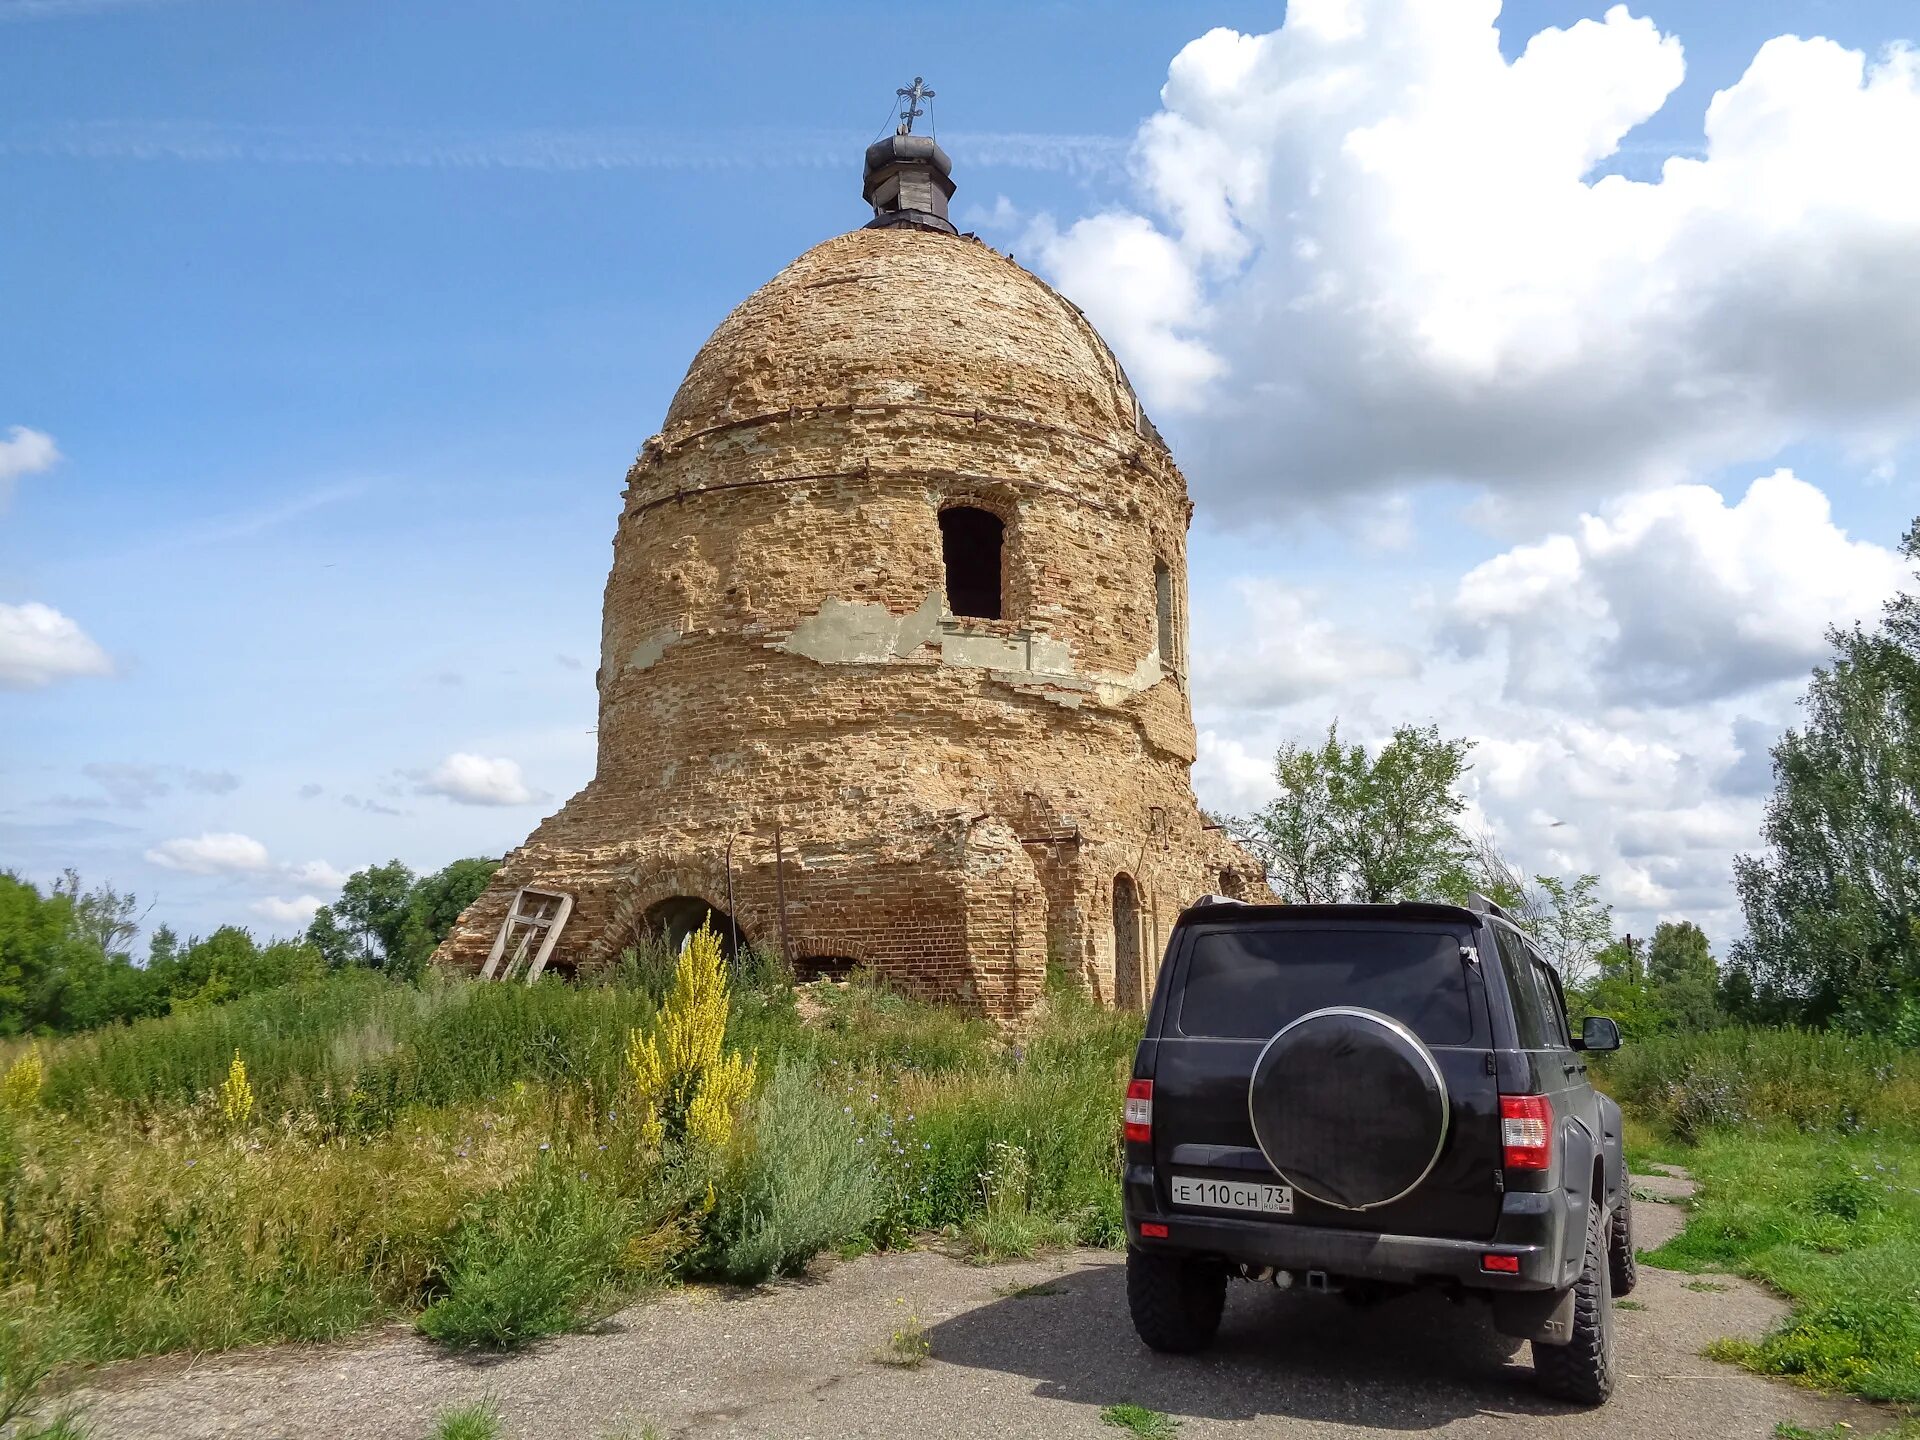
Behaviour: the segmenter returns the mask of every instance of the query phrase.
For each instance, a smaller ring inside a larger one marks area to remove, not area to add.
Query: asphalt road
[[[820,1277],[748,1294],[694,1288],[627,1309],[594,1333],[563,1338],[511,1356],[477,1360],[448,1357],[400,1328],[336,1345],[263,1349],[188,1362],[177,1357],[116,1367],[84,1393],[97,1436],[145,1440],[422,1440],[443,1407],[491,1396],[517,1440],[597,1440],[654,1425],[662,1435],[897,1440],[901,1437],[1122,1437],[1100,1421],[1101,1407],[1128,1401],[1177,1418],[1181,1440],[1271,1435],[1317,1440],[1423,1432],[1452,1436],[1580,1436],[1587,1440],[1771,1436],[1782,1419],[1817,1428],[1844,1419],[1864,1435],[1888,1422],[1871,1407],[1817,1396],[1702,1359],[1700,1349],[1715,1336],[1761,1333],[1783,1313],[1778,1301],[1742,1281],[1714,1280],[1725,1289],[1688,1288],[1687,1277],[1645,1269],[1633,1305],[1618,1312],[1623,1374],[1613,1402],[1593,1413],[1548,1402],[1531,1388],[1526,1346],[1496,1336],[1481,1309],[1420,1296],[1359,1310],[1338,1300],[1234,1284],[1217,1349],[1197,1358],[1156,1357],[1136,1342],[1127,1319],[1119,1257],[1092,1251],[986,1268],[927,1251],[865,1258],[831,1267]],[[916,1368],[891,1368],[873,1358],[910,1314],[926,1328],[932,1357]],[[1675,1206],[1636,1201],[1638,1240],[1649,1247],[1678,1228]],[[1036,1284],[1052,1293],[1014,1294]]]

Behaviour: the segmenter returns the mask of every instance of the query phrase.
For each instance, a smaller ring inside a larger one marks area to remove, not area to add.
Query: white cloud
[[[1320,617],[1318,596],[1268,578],[1244,578],[1233,586],[1242,610],[1235,623],[1217,630],[1234,638],[1230,647],[1206,647],[1197,651],[1192,684],[1214,705],[1242,708],[1281,706],[1349,684],[1412,675],[1417,668],[1416,657],[1406,648],[1357,634]]]
[[[290,880],[298,884],[337,891],[349,877],[348,872],[343,871],[324,860],[315,859],[284,867],[283,873]]]
[[[1706,109],[1700,152],[1673,154],[1650,181],[1596,173],[1681,84],[1681,44],[1618,5],[1602,19],[1539,32],[1510,63],[1497,44],[1498,0],[1293,0],[1281,29],[1256,37],[1215,29],[1173,59],[1159,112],[1135,136],[1138,213],[1106,211],[1064,227],[1042,217],[1025,243],[1112,339],[1153,405],[1206,413],[1183,457],[1203,482],[1280,515],[1301,498],[1338,501],[1441,475],[1526,493],[1671,483],[1692,468],[1760,457],[1807,433],[1840,437],[1871,457],[1920,428],[1920,131],[1920,53],[1894,46],[1873,60],[1825,39],[1774,38]]]
[[[1909,573],[1893,550],[1851,538],[1833,523],[1826,494],[1783,470],[1753,481],[1742,500],[1730,506],[1709,486],[1687,485],[1642,492],[1581,520],[1576,532],[1516,547],[1468,571],[1458,584],[1451,607],[1449,634],[1471,652],[1499,635],[1507,641],[1507,689],[1514,694],[1637,703],[1686,704],[1735,694],[1774,681],[1802,678],[1827,653],[1827,628],[1873,617]]]
[[[440,795],[461,804],[487,806],[503,806],[529,803],[542,797],[526,785],[517,762],[503,757],[489,757],[458,751],[450,755],[415,787],[419,793]]]
[[[1138,369],[1137,379],[1148,393],[1165,398],[1170,408],[1186,408],[1225,367],[1203,343],[1176,333],[1205,322],[1199,280],[1172,241],[1141,216],[1105,213],[1077,223],[1068,235],[1059,235],[1044,217],[1033,226],[1029,239],[1060,288],[1084,308],[1107,319],[1106,338]]]
[[[106,652],[72,619],[52,607],[35,602],[16,605],[0,603],[0,689],[38,689],[65,678],[112,675],[114,666]]]
[[[324,902],[317,896],[304,894],[293,898],[269,896],[253,903],[250,908],[252,912],[278,924],[304,929]]]
[[[20,425],[12,425],[6,439],[0,440],[0,512],[4,511],[11,498],[15,482],[19,477],[44,471],[52,467],[61,457],[52,435]]]
[[[167,840],[146,852],[146,860],[162,867],[196,875],[259,874],[272,868],[267,846],[250,836],[233,832],[206,832],[197,837],[182,837]]]

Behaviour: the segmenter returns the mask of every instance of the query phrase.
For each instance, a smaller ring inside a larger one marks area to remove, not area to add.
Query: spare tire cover
[[[1449,1124],[1449,1102],[1442,1074],[1427,1047],[1404,1025],[1375,1011],[1336,1006],[1309,1013],[1283,1028],[1269,1041],[1256,1062],[1250,1083],[1249,1109],[1256,1140],[1271,1165],[1293,1188],[1313,1199],[1345,1209],[1367,1209],[1390,1203],[1417,1187],[1437,1161]]]

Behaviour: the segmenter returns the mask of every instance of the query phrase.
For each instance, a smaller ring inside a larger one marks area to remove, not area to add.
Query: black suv
[[[1126,1095],[1123,1179],[1129,1304],[1137,1334],[1156,1351],[1194,1352],[1215,1337],[1229,1277],[1270,1281],[1367,1300],[1426,1286],[1489,1299],[1497,1329],[1532,1341],[1537,1380],[1554,1397],[1591,1405],[1606,1401],[1613,1383],[1613,1304],[1637,1279],[1618,1105],[1590,1085],[1584,1054],[1618,1048],[1618,1026],[1597,1016],[1571,1035],[1559,979],[1501,908],[1475,895],[1464,908],[1446,904],[1254,905],[1209,897],[1182,914],[1171,937]]]

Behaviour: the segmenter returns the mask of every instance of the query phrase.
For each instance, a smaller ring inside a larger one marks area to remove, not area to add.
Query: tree
[[[409,978],[416,977],[462,913],[486,889],[501,862],[491,858],[468,858],[454,861],[433,875],[420,878],[412,888],[400,934],[399,953],[391,960],[397,972]]]
[[[0,1036],[16,1034],[40,1026],[47,990],[62,974],[84,969],[94,961],[95,954],[74,923],[72,896],[57,890],[44,898],[35,886],[10,872],[0,872]]]
[[[134,894],[118,892],[109,882],[90,891],[84,890],[78,872],[68,867],[54,886],[54,893],[71,898],[75,925],[79,933],[103,956],[124,955],[125,950],[139,930],[141,914]]]
[[[245,928],[224,925],[204,939],[196,938],[182,951],[170,986],[169,1005],[175,1011],[220,1004],[257,991],[309,979],[322,974],[326,966],[316,946],[303,942],[278,941],[261,948]]]
[[[1542,954],[1560,975],[1563,986],[1575,990],[1591,983],[1598,975],[1597,957],[1611,940],[1611,908],[1597,897],[1598,877],[1590,872],[1570,881],[1544,874],[1534,877],[1540,894],[1531,930]]]
[[[1706,934],[1690,921],[1659,923],[1650,944],[1645,977],[1658,1006],[1673,1027],[1685,1030],[1705,1030],[1719,1023],[1721,1016],[1718,1000],[1719,972]]]
[[[1828,635],[1835,653],[1829,665],[1814,672],[1804,704],[1804,725],[1785,734],[1773,750],[1775,789],[1766,809],[1764,854],[1736,858],[1735,877],[1748,932],[1732,949],[1729,967],[1741,976],[1727,988],[1748,1013],[1783,1014],[1807,1023],[1878,1029],[1897,1024],[1920,1005],[1920,727],[1920,597],[1910,589],[1891,601],[1879,630],[1834,630]],[[1907,559],[1920,561],[1920,521],[1903,539]]]
[[[337,921],[332,907],[323,905],[318,909],[309,925],[305,938],[321,955],[328,968],[339,969],[351,964],[361,963],[361,952],[354,939]]]
[[[1524,928],[1531,930],[1539,920],[1542,898],[1541,893],[1518,866],[1508,860],[1491,831],[1481,827],[1468,836],[1469,851],[1462,893],[1448,897],[1463,903],[1468,890],[1477,891],[1498,904]]]
[[[501,861],[479,857],[457,860],[433,874],[418,878],[399,860],[357,871],[346,880],[339,901],[319,909],[304,936],[332,969],[351,964],[379,965],[397,978],[414,979],[465,908],[485,890]]]
[[[367,867],[352,874],[343,885],[341,896],[329,909],[329,923],[336,924],[351,940],[357,963],[381,967],[400,954],[402,934],[415,879],[412,871],[396,858],[385,865]]]
[[[1627,1037],[1640,1038],[1669,1028],[1671,1022],[1647,980],[1639,942],[1629,936],[1614,940],[1594,955],[1599,977],[1578,998],[1583,1013],[1603,1015],[1615,1020]]]
[[[1284,745],[1274,759],[1281,795],[1254,816],[1231,822],[1230,829],[1264,860],[1270,881],[1285,899],[1303,904],[1346,900],[1379,903],[1460,891],[1472,851],[1458,821],[1465,804],[1456,788],[1465,770],[1471,741],[1441,738],[1436,727],[1401,726],[1371,759],[1363,746],[1340,743],[1335,722],[1319,747]]]

